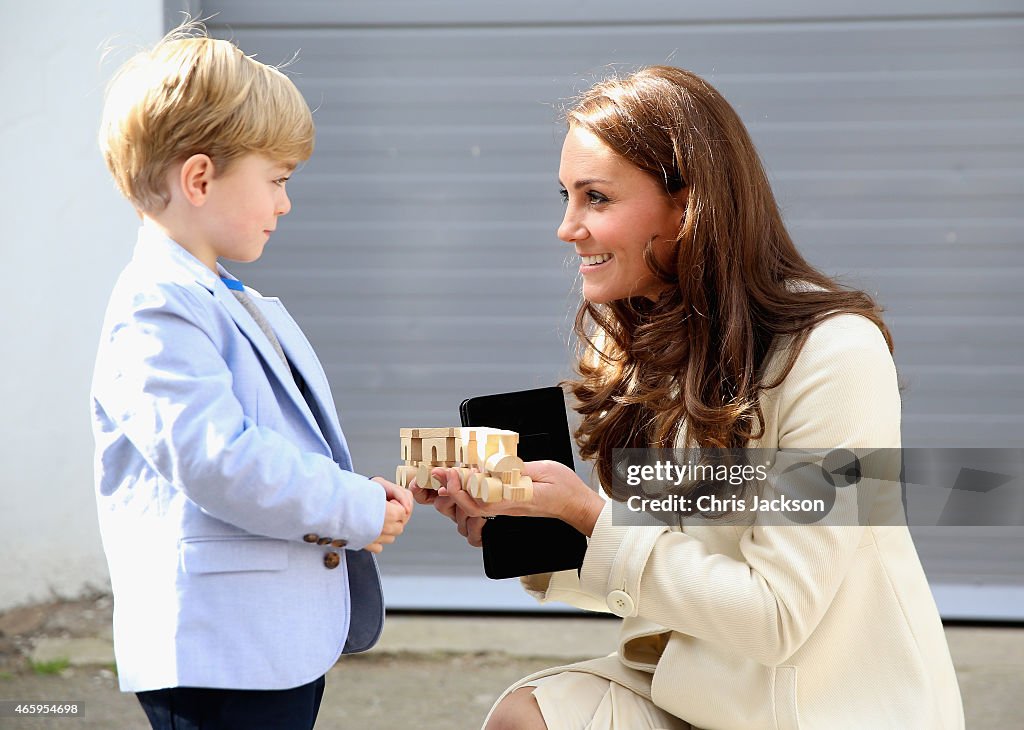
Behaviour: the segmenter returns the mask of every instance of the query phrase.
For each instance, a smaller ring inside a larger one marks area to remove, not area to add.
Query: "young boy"
[[[312,153],[314,130],[310,111],[293,83],[277,70],[247,57],[230,42],[207,38],[201,26],[191,24],[173,31],[152,49],[129,60],[109,86],[100,135],[101,148],[118,187],[138,211],[143,221],[134,255],[113,289],[102,331],[92,389],[99,521],[114,594],[114,641],[121,689],[136,692],[153,727],[254,728],[312,728],[327,671],[343,652],[365,651],[376,642],[384,619],[381,590],[374,555],[401,533],[413,507],[409,493],[391,482],[355,475],[324,371],[304,335],[280,303],[243,286],[216,262],[221,258],[246,262],[258,259],[279,220],[291,208],[285,185],[294,167]]]

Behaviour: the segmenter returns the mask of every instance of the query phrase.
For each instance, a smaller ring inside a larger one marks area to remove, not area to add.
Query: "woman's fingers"
[[[470,545],[474,547],[482,547],[482,529],[487,520],[482,517],[476,517],[467,519],[467,540]]]
[[[478,517],[489,516],[486,510],[485,503],[480,502],[472,497],[465,491],[461,489],[449,492],[450,497],[458,508],[469,517]]]
[[[462,488],[461,479],[457,470],[453,468],[445,467],[434,467],[431,471],[431,476],[435,478],[441,483],[437,493],[441,496],[448,496],[454,491],[461,491]]]
[[[430,504],[434,502],[439,494],[434,490],[424,489],[415,484],[414,480],[410,485],[409,489],[413,498],[417,503],[424,504]]]

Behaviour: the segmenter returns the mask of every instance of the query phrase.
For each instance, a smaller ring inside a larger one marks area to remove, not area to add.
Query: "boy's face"
[[[238,262],[250,262],[258,259],[277,224],[278,218],[288,213],[291,206],[284,186],[295,165],[270,159],[258,154],[247,154],[234,160],[225,171],[209,181],[206,200],[202,207],[204,255],[199,258],[223,258]]]

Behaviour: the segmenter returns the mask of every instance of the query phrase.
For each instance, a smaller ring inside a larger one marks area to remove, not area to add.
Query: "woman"
[[[708,82],[679,68],[655,67],[593,86],[570,111],[559,173],[567,211],[557,234],[580,255],[584,299],[575,322],[580,344],[579,379],[570,384],[582,419],[576,434],[582,458],[592,458],[607,493],[612,482],[612,449],[625,447],[678,446],[779,449],[874,449],[900,446],[900,402],[888,332],[871,297],[841,287],[801,258],[787,233],[754,146],[736,113]],[[758,518],[722,525],[711,519],[683,520],[678,527],[632,527],[613,524],[612,503],[591,490],[573,471],[550,461],[527,465],[536,487],[531,503],[479,504],[462,491],[456,474],[438,472],[448,483],[438,496],[416,489],[415,494],[458,522],[461,534],[479,546],[482,518],[496,513],[559,516],[590,537],[581,571],[531,576],[522,581],[533,596],[616,613],[624,618],[617,654],[531,675],[507,690],[489,714],[486,728],[743,728],[900,728],[963,728],[963,707],[941,623],[908,531],[903,526],[861,526],[856,519],[841,525],[773,526]]]

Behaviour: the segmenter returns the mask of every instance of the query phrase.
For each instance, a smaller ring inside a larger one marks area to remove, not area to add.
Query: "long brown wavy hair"
[[[686,190],[685,216],[678,232],[672,270],[657,264],[650,242],[643,253],[648,266],[666,287],[656,302],[639,296],[599,305],[583,300],[575,320],[579,380],[566,381],[582,419],[575,434],[583,459],[596,457],[601,483],[612,486],[612,450],[618,448],[672,447],[685,426],[687,447],[740,448],[763,435],[764,419],[760,403],[761,392],[779,385],[790,371],[812,327],[839,312],[864,315],[879,327],[892,351],[892,340],[874,300],[863,292],[845,288],[809,264],[797,250],[784,225],[761,161],[740,117],[715,88],[694,73],[671,67],[654,65],[621,79],[604,80],[585,92],[566,113],[567,126],[584,128],[661,184],[667,195]],[[780,370],[769,378],[766,367],[773,344],[786,335],[794,338]]]

